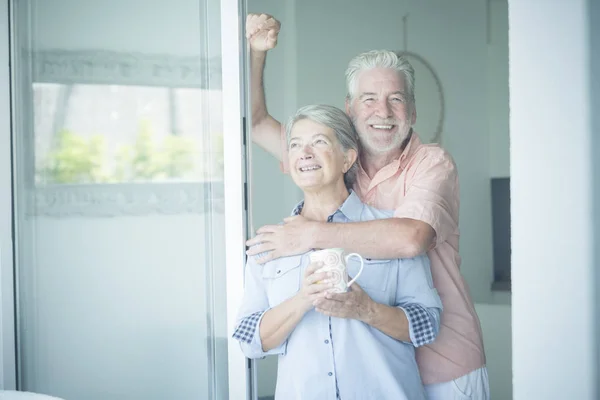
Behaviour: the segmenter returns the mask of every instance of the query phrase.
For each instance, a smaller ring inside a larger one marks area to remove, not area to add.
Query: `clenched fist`
[[[281,25],[279,21],[267,14],[248,14],[246,22],[246,37],[252,50],[257,51],[267,51],[274,48],[277,44],[278,35]]]

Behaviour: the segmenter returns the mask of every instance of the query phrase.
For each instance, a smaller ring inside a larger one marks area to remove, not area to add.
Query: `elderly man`
[[[378,208],[395,210],[392,218],[340,224],[310,221],[300,216],[289,217],[283,225],[261,227],[249,242],[249,256],[268,252],[257,261],[264,263],[280,257],[301,254],[313,248],[340,247],[373,259],[408,258],[427,252],[430,259],[433,281],[444,306],[439,334],[435,342],[418,348],[416,355],[421,376],[429,399],[489,399],[489,391],[481,329],[467,286],[460,272],[458,216],[459,212],[459,190],[456,166],[450,155],[440,145],[423,145],[412,127],[416,120],[414,93],[414,70],[407,60],[390,51],[372,51],[358,55],[350,62],[346,72],[347,85],[346,112],[352,118],[360,139],[359,169],[354,189],[363,202]],[[280,160],[285,160],[281,124],[269,115],[266,107],[262,80],[267,51],[276,46],[280,23],[270,16],[250,14],[247,19],[247,35],[251,48],[251,75],[253,140]],[[318,302],[316,310],[326,315],[344,318],[356,318],[357,302],[374,315],[370,318],[383,320],[398,317],[387,314],[390,310],[377,307],[373,300],[359,290],[341,294],[331,294]],[[411,316],[407,314],[401,328],[408,334]]]

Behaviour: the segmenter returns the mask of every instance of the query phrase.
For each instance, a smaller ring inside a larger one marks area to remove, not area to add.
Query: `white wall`
[[[489,164],[490,178],[510,176],[509,114],[508,57],[508,6],[506,0],[491,0],[488,4],[489,19],[488,56],[488,106]],[[509,400],[513,398],[512,389],[512,371],[511,292],[492,292],[490,304],[479,303],[475,306],[482,326],[490,385],[491,399],[498,400]]]
[[[490,177],[510,177],[509,136],[509,114],[508,59],[508,8],[506,0],[490,0],[489,5],[489,33],[488,56],[488,108],[489,112],[488,127],[489,133]]]
[[[511,306],[500,304],[476,304],[476,311],[479,317],[483,333],[487,364],[488,373],[490,381],[490,398],[494,400],[512,400],[512,357],[511,334]]]
[[[597,399],[600,394],[598,387],[598,350],[600,333],[597,320],[599,287],[597,280],[598,260],[594,259],[600,227],[598,223],[599,202],[595,196],[600,189],[597,154],[592,151],[598,149],[597,115],[600,111],[597,101],[597,93],[590,89],[593,74],[597,74],[598,48],[598,25],[598,10],[597,2],[584,0],[560,1],[534,1],[512,0],[509,3],[511,172],[512,188],[513,341],[514,398],[518,400]],[[591,69],[590,60],[597,69]]]

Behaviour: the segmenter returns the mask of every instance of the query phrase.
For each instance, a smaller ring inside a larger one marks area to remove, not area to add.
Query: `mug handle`
[[[347,283],[347,287],[349,287],[355,282],[362,272],[364,267],[364,262],[362,256],[361,256],[357,253],[351,253],[345,256],[345,260],[346,264],[348,263],[348,259],[351,257],[358,257],[360,261],[361,266],[359,271],[353,279]]]

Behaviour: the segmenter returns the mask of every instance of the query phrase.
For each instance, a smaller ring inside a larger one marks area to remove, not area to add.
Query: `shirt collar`
[[[395,159],[389,163],[386,167],[391,166],[395,170],[402,168],[406,165],[407,160],[409,160],[412,156],[422,144],[422,143],[417,133],[413,130],[411,130],[410,138],[406,146],[398,159]],[[366,174],[361,164],[360,165],[360,159],[357,161],[359,169],[359,173]]]
[[[399,159],[399,168],[404,166],[406,160],[410,158],[417,150],[422,144],[422,143],[417,133],[411,128],[411,136],[407,145],[403,151]]]
[[[294,208],[291,214],[293,216],[297,216],[301,214],[304,204],[304,200],[301,200]]]
[[[352,190],[350,190],[350,194],[343,203],[328,219],[330,222],[336,213],[342,213],[346,218],[352,222],[360,221],[360,216],[361,216],[364,205],[356,193]],[[301,214],[304,204],[304,200],[301,200],[295,207],[292,212],[291,216],[296,216]]]
[[[379,184],[384,181],[395,175],[399,170],[402,171],[406,166],[417,151],[421,147],[422,143],[417,133],[413,130],[407,145],[404,149],[399,158],[392,161],[377,172],[372,179],[367,175],[360,162],[358,166],[357,183],[358,187],[362,193],[367,193]]]

